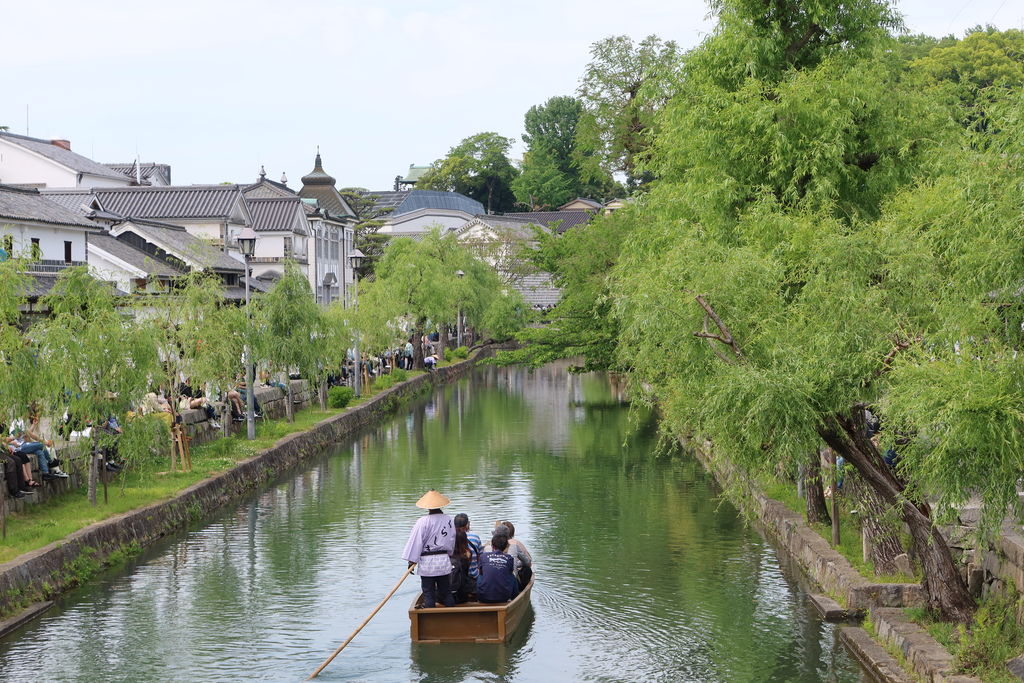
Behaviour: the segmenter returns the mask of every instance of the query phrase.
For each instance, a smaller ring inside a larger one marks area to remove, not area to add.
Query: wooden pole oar
[[[392,589],[346,640],[305,680],[311,680],[319,675],[331,662],[354,638],[361,630],[389,600],[397,591],[406,578],[409,576],[416,565],[411,565],[402,576]]]

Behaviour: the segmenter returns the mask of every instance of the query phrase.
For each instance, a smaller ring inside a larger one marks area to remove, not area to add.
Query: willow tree
[[[296,263],[288,261],[285,265],[284,273],[274,286],[272,290],[258,299],[255,320],[255,349],[257,356],[283,375],[286,388],[286,415],[289,422],[294,420],[294,407],[290,373],[294,370],[310,381],[311,386],[315,386],[323,370],[317,340],[323,333],[324,322],[321,309],[316,303],[307,278]]]
[[[45,301],[51,316],[33,328],[33,335],[39,339],[41,364],[45,364],[50,391],[49,400],[54,413],[66,411],[74,423],[97,425],[140,404],[153,379],[162,373],[161,365],[153,339],[145,326],[137,325],[128,313],[120,307],[109,284],[98,280],[89,275],[85,267],[72,267],[61,272]],[[92,454],[89,467],[88,494],[91,504],[96,505],[98,451],[113,445],[111,435],[94,428],[88,441]],[[148,455],[153,445],[142,440],[130,439],[118,444],[120,456],[130,460]],[[125,429],[135,429],[134,425],[126,424]]]
[[[22,416],[29,404],[42,398],[49,389],[46,385],[45,368],[41,365],[35,340],[22,331],[21,309],[25,303],[30,282],[21,259],[14,257],[0,261],[0,394],[5,397],[6,421]]]
[[[224,379],[224,368],[217,359],[212,361],[206,357],[220,358],[222,340],[231,335],[234,321],[223,315],[224,289],[221,278],[211,271],[192,271],[173,283],[169,289],[157,295],[140,296],[136,303],[136,321],[149,336],[161,359],[163,371],[159,381],[175,415],[179,412],[181,393],[180,386],[182,378],[189,378],[194,388],[202,390],[209,384],[214,386]],[[176,468],[174,446],[172,445],[171,469]],[[184,469],[190,465],[183,457],[180,466]],[[235,372],[230,372],[226,377],[231,378]]]

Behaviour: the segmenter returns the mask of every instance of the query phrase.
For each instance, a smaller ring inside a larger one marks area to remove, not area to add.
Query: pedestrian
[[[428,510],[427,514],[416,521],[401,557],[409,562],[409,566],[417,565],[417,572],[420,577],[424,608],[435,607],[438,598],[448,607],[454,606],[454,598],[450,590],[450,577],[452,569],[452,556],[455,545],[455,530],[452,517],[444,513],[441,508],[450,504],[450,499],[432,488],[417,501],[416,506]]]

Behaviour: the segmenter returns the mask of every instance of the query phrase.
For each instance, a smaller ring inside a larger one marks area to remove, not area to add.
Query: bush
[[[452,349],[448,348],[447,347],[444,351],[444,360],[448,362],[451,362],[453,357],[453,353]]]
[[[348,386],[336,386],[330,388],[328,392],[328,403],[329,407],[337,409],[346,407],[354,397],[355,392],[353,388]]]
[[[389,388],[394,385],[395,381],[396,381],[393,374],[383,375],[373,378],[373,387],[381,391]]]
[[[468,358],[469,350],[467,346],[461,346],[454,349],[453,355],[459,359],[464,359]]]
[[[395,368],[390,374],[390,375],[395,383],[407,381],[408,377],[408,373],[405,369],[399,368]]]

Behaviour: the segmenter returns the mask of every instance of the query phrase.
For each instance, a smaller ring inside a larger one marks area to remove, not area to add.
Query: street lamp
[[[248,329],[250,335],[252,325],[250,303],[250,260],[254,254],[257,234],[251,227],[246,226],[240,232],[237,238],[240,251],[245,261],[245,301]],[[243,351],[246,376],[246,410],[247,436],[248,440],[255,440],[254,379],[254,368],[251,361],[249,345],[247,340]]]
[[[463,347],[463,321],[461,304],[461,300],[458,312],[457,325],[457,347]],[[460,280],[465,276],[465,272],[460,269],[456,271],[456,275]]]
[[[354,247],[348,258],[353,272],[353,290],[354,292],[353,305],[354,312],[358,312],[358,276],[357,271],[365,255],[357,248]],[[355,365],[355,378],[354,391],[357,398],[361,396],[361,385],[362,363],[359,348],[359,332],[357,327],[355,333],[354,345]]]

